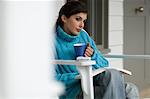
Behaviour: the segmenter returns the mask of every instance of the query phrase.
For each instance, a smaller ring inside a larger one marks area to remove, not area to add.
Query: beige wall
[[[149,3],[148,5],[149,0],[125,0],[124,13],[124,47],[123,45],[124,53],[127,54],[145,54],[149,55],[150,53],[149,54],[150,49],[149,44],[150,40],[149,37],[149,25],[148,27],[149,21]],[[147,86],[150,82],[150,75],[149,71],[150,69],[150,65],[149,67],[150,62],[149,60],[139,59],[132,59],[128,60],[130,59],[124,61],[124,66],[125,64],[126,68],[132,70],[133,74],[133,76],[129,77],[127,77],[128,81],[135,82],[133,83],[137,84],[140,89],[142,89]],[[141,12],[135,13],[135,8],[139,8],[137,7],[142,6],[144,7],[144,12]]]

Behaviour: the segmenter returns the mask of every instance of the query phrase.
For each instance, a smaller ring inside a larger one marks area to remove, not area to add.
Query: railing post
[[[92,70],[92,66],[77,66],[77,68],[79,72],[82,79],[81,80],[82,88],[84,99],[94,99],[94,95],[93,82]]]

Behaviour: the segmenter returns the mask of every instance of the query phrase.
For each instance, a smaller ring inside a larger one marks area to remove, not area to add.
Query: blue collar
[[[65,32],[64,31],[59,25],[57,28],[57,35],[62,39],[66,41],[71,41],[69,42],[74,41],[79,37],[79,35],[75,36],[72,36],[68,34]],[[79,34],[80,34],[80,33],[79,32]]]

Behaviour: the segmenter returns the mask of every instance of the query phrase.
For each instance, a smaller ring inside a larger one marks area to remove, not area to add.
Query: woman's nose
[[[80,24],[80,28],[83,28],[84,26],[84,22],[81,22]]]

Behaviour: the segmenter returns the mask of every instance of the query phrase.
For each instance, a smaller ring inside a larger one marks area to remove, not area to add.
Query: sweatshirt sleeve
[[[55,76],[56,80],[63,82],[65,85],[68,85],[74,82],[76,82],[76,81],[75,77],[79,74],[77,73],[61,73],[61,72],[58,67],[61,65],[56,65],[56,69],[55,67],[56,71],[55,69],[56,73]]]
[[[96,60],[96,65],[93,65],[93,68],[96,69],[102,67],[108,67],[108,62],[97,48],[94,41],[91,39],[91,45],[94,50],[94,53],[91,58],[92,60]]]
[[[83,28],[82,30],[83,34],[82,32],[83,35],[82,35],[85,40],[86,43],[89,42],[94,51],[94,53],[91,58],[91,59],[96,61],[96,65],[93,65],[93,69],[96,69],[102,67],[108,67],[108,62],[97,48],[95,42],[94,41]]]
[[[67,67],[67,65],[61,65],[57,64],[59,65],[55,65],[55,79],[58,81],[63,82],[63,84],[68,85],[73,83],[77,81],[75,78],[78,74],[78,72],[72,73],[74,72],[66,72],[70,70],[66,70],[68,69],[63,67]],[[55,59],[58,59],[58,57],[56,53],[55,55]]]

